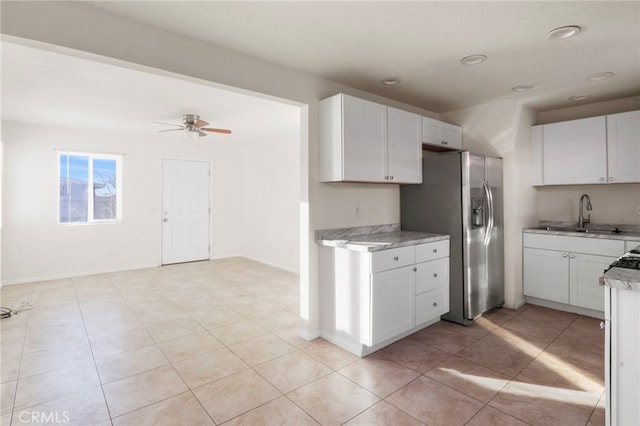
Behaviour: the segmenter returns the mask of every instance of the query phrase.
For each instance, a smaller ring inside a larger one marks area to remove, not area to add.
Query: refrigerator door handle
[[[493,195],[488,183],[485,179],[482,184],[483,189],[486,197],[488,210],[488,215],[487,226],[484,241],[484,245],[488,246],[491,240],[491,236],[493,229],[494,225],[493,210]]]

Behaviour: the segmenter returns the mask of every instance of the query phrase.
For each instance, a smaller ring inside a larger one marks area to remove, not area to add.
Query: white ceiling
[[[157,1],[121,2],[99,1],[91,4],[102,13],[111,13],[287,66],[331,79],[353,87],[440,113],[511,97],[515,97],[541,111],[575,105],[566,99],[573,95],[591,95],[584,103],[640,95],[640,2],[575,1],[567,2],[331,2]],[[165,128],[151,121],[180,123],[182,113],[197,113],[213,127],[231,128],[233,135],[210,134],[207,139],[234,139],[243,135],[254,138],[287,126],[297,128],[299,121],[295,107],[234,92],[209,83],[153,74],[6,42],[2,42],[2,119],[64,126],[126,129],[151,132]],[[548,41],[544,35],[551,29],[572,23],[584,28],[576,38]],[[488,62],[474,66],[462,66],[458,59],[477,52],[488,55]],[[596,83],[584,80],[588,74],[606,71],[615,72],[614,78]],[[379,79],[389,76],[402,77],[402,84],[392,87],[382,85]],[[522,83],[536,86],[528,92],[514,93],[509,89]],[[159,133],[166,138],[179,132]]]
[[[578,1],[487,2],[377,1],[252,2],[238,1],[150,1],[130,2],[92,1],[96,8],[289,67],[312,73],[364,90],[437,112],[445,112],[486,103],[507,97],[517,97],[541,110],[570,106],[569,96],[589,95],[588,103],[640,94],[640,1]],[[547,40],[544,34],[563,25],[579,25],[584,29],[577,37],[559,40]],[[475,66],[462,66],[458,60],[470,54],[486,54],[489,61]],[[616,75],[607,81],[587,82],[585,76],[599,72],[612,72]],[[379,80],[389,76],[401,77],[401,86],[384,87]],[[533,90],[518,94],[511,92],[513,85],[535,85]]]
[[[65,127],[135,131],[166,138],[182,137],[182,132],[156,132],[174,127],[154,124],[153,121],[182,124],[182,113],[197,113],[213,127],[231,129],[233,133],[229,135],[210,133],[203,140],[215,140],[234,141],[279,136],[284,132],[299,132],[299,111],[297,107],[228,90],[210,84],[136,70],[2,41],[1,45],[2,59],[1,79],[2,119],[13,121]]]

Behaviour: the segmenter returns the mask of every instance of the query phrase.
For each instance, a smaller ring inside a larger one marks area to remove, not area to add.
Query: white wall
[[[276,140],[266,136],[260,141],[263,153],[247,152],[241,140],[232,144],[216,139],[189,141],[176,137],[118,132],[92,132],[85,129],[71,129],[3,122],[2,137],[5,147],[5,185],[3,189],[4,221],[2,244],[3,263],[2,280],[5,284],[155,266],[160,265],[161,169],[162,158],[204,159],[212,162],[212,258],[243,255],[297,272],[298,259],[288,255],[298,249],[298,226],[296,220],[298,209],[299,189],[298,134],[280,133]],[[56,149],[79,151],[123,154],[123,219],[121,223],[93,225],[57,225],[57,158]],[[279,174],[266,174],[261,177],[262,186],[245,185],[246,179],[253,179],[251,162],[259,158],[260,162],[279,162]],[[268,198],[277,194],[277,205],[256,205],[251,211],[243,212],[258,195]],[[245,225],[255,223],[267,216],[269,227],[257,228]],[[286,235],[285,239],[273,239],[271,234]],[[299,125],[295,113],[289,124]],[[266,248],[264,240],[272,241]]]
[[[2,196],[3,192],[4,160],[4,143],[0,136],[0,289],[2,286],[2,259],[3,221],[3,211],[2,207],[3,203],[3,198]]]
[[[522,228],[537,224],[537,195],[531,184],[530,137],[530,127],[536,118],[535,112],[509,99],[473,108],[443,114],[443,118],[464,128],[464,149],[471,151],[503,158],[504,199],[505,275],[505,307],[516,308],[524,303],[522,284]]]
[[[252,139],[243,145],[240,154],[240,162],[242,194],[241,206],[243,243],[241,255],[294,272],[299,272],[300,255],[299,246],[300,229],[299,222],[300,180],[300,118],[299,111],[287,126],[270,135],[268,141],[261,137]]]
[[[136,67],[163,70],[293,101],[303,106],[302,128],[300,150],[300,221],[301,239],[300,246],[301,334],[306,337],[316,336],[319,332],[318,278],[318,248],[313,239],[315,230],[325,228],[393,223],[399,222],[399,189],[397,185],[321,184],[318,178],[317,134],[318,130],[318,103],[320,99],[342,92],[391,105],[425,115],[436,116],[432,112],[388,100],[304,73],[288,69],[257,59],[105,13],[81,2],[2,2],[2,33],[11,40],[42,47],[41,42],[49,43],[50,49],[72,52],[65,48],[75,49],[74,54],[114,63],[140,64]],[[362,212],[358,218],[354,217],[351,204],[343,201],[359,199]],[[192,55],[198,51],[197,60]]]
[[[640,184],[610,184],[606,185],[579,185],[549,186],[537,188],[539,200],[538,211],[540,220],[567,221],[578,222],[579,199],[583,193],[587,193],[592,200],[593,210],[591,214],[591,223],[612,224],[629,224],[640,225],[640,216],[636,215],[636,209],[640,204]],[[546,111],[538,113],[536,124],[543,124],[636,110],[640,110],[640,95],[616,100],[594,103],[574,107]]]

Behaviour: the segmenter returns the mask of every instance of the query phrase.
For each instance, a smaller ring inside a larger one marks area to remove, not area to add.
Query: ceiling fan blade
[[[169,125],[179,127],[184,127],[183,125],[179,125],[171,123],[167,123],[154,121],[152,123],[156,124]]]
[[[207,131],[210,132],[214,132],[219,133],[228,134],[232,133],[231,130],[226,129],[210,128],[200,128],[199,130]]]
[[[160,130],[157,132],[164,132],[177,131],[181,131],[185,129],[184,127],[180,127],[182,128],[170,129],[164,130]]]
[[[209,125],[209,123],[203,120],[198,120],[193,124],[197,127],[201,127]]]

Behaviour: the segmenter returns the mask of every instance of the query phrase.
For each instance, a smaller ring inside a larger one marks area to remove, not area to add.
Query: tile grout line
[[[82,320],[83,325],[91,353],[92,358],[95,371],[98,379],[99,385],[110,422],[113,426],[113,422],[111,412],[106,395],[99,370],[97,366],[97,362],[95,356],[85,321],[84,313],[82,309],[80,301],[78,298],[75,286],[75,283],[73,286],[80,313]],[[108,276],[107,278],[111,286],[113,286],[111,280]]]

